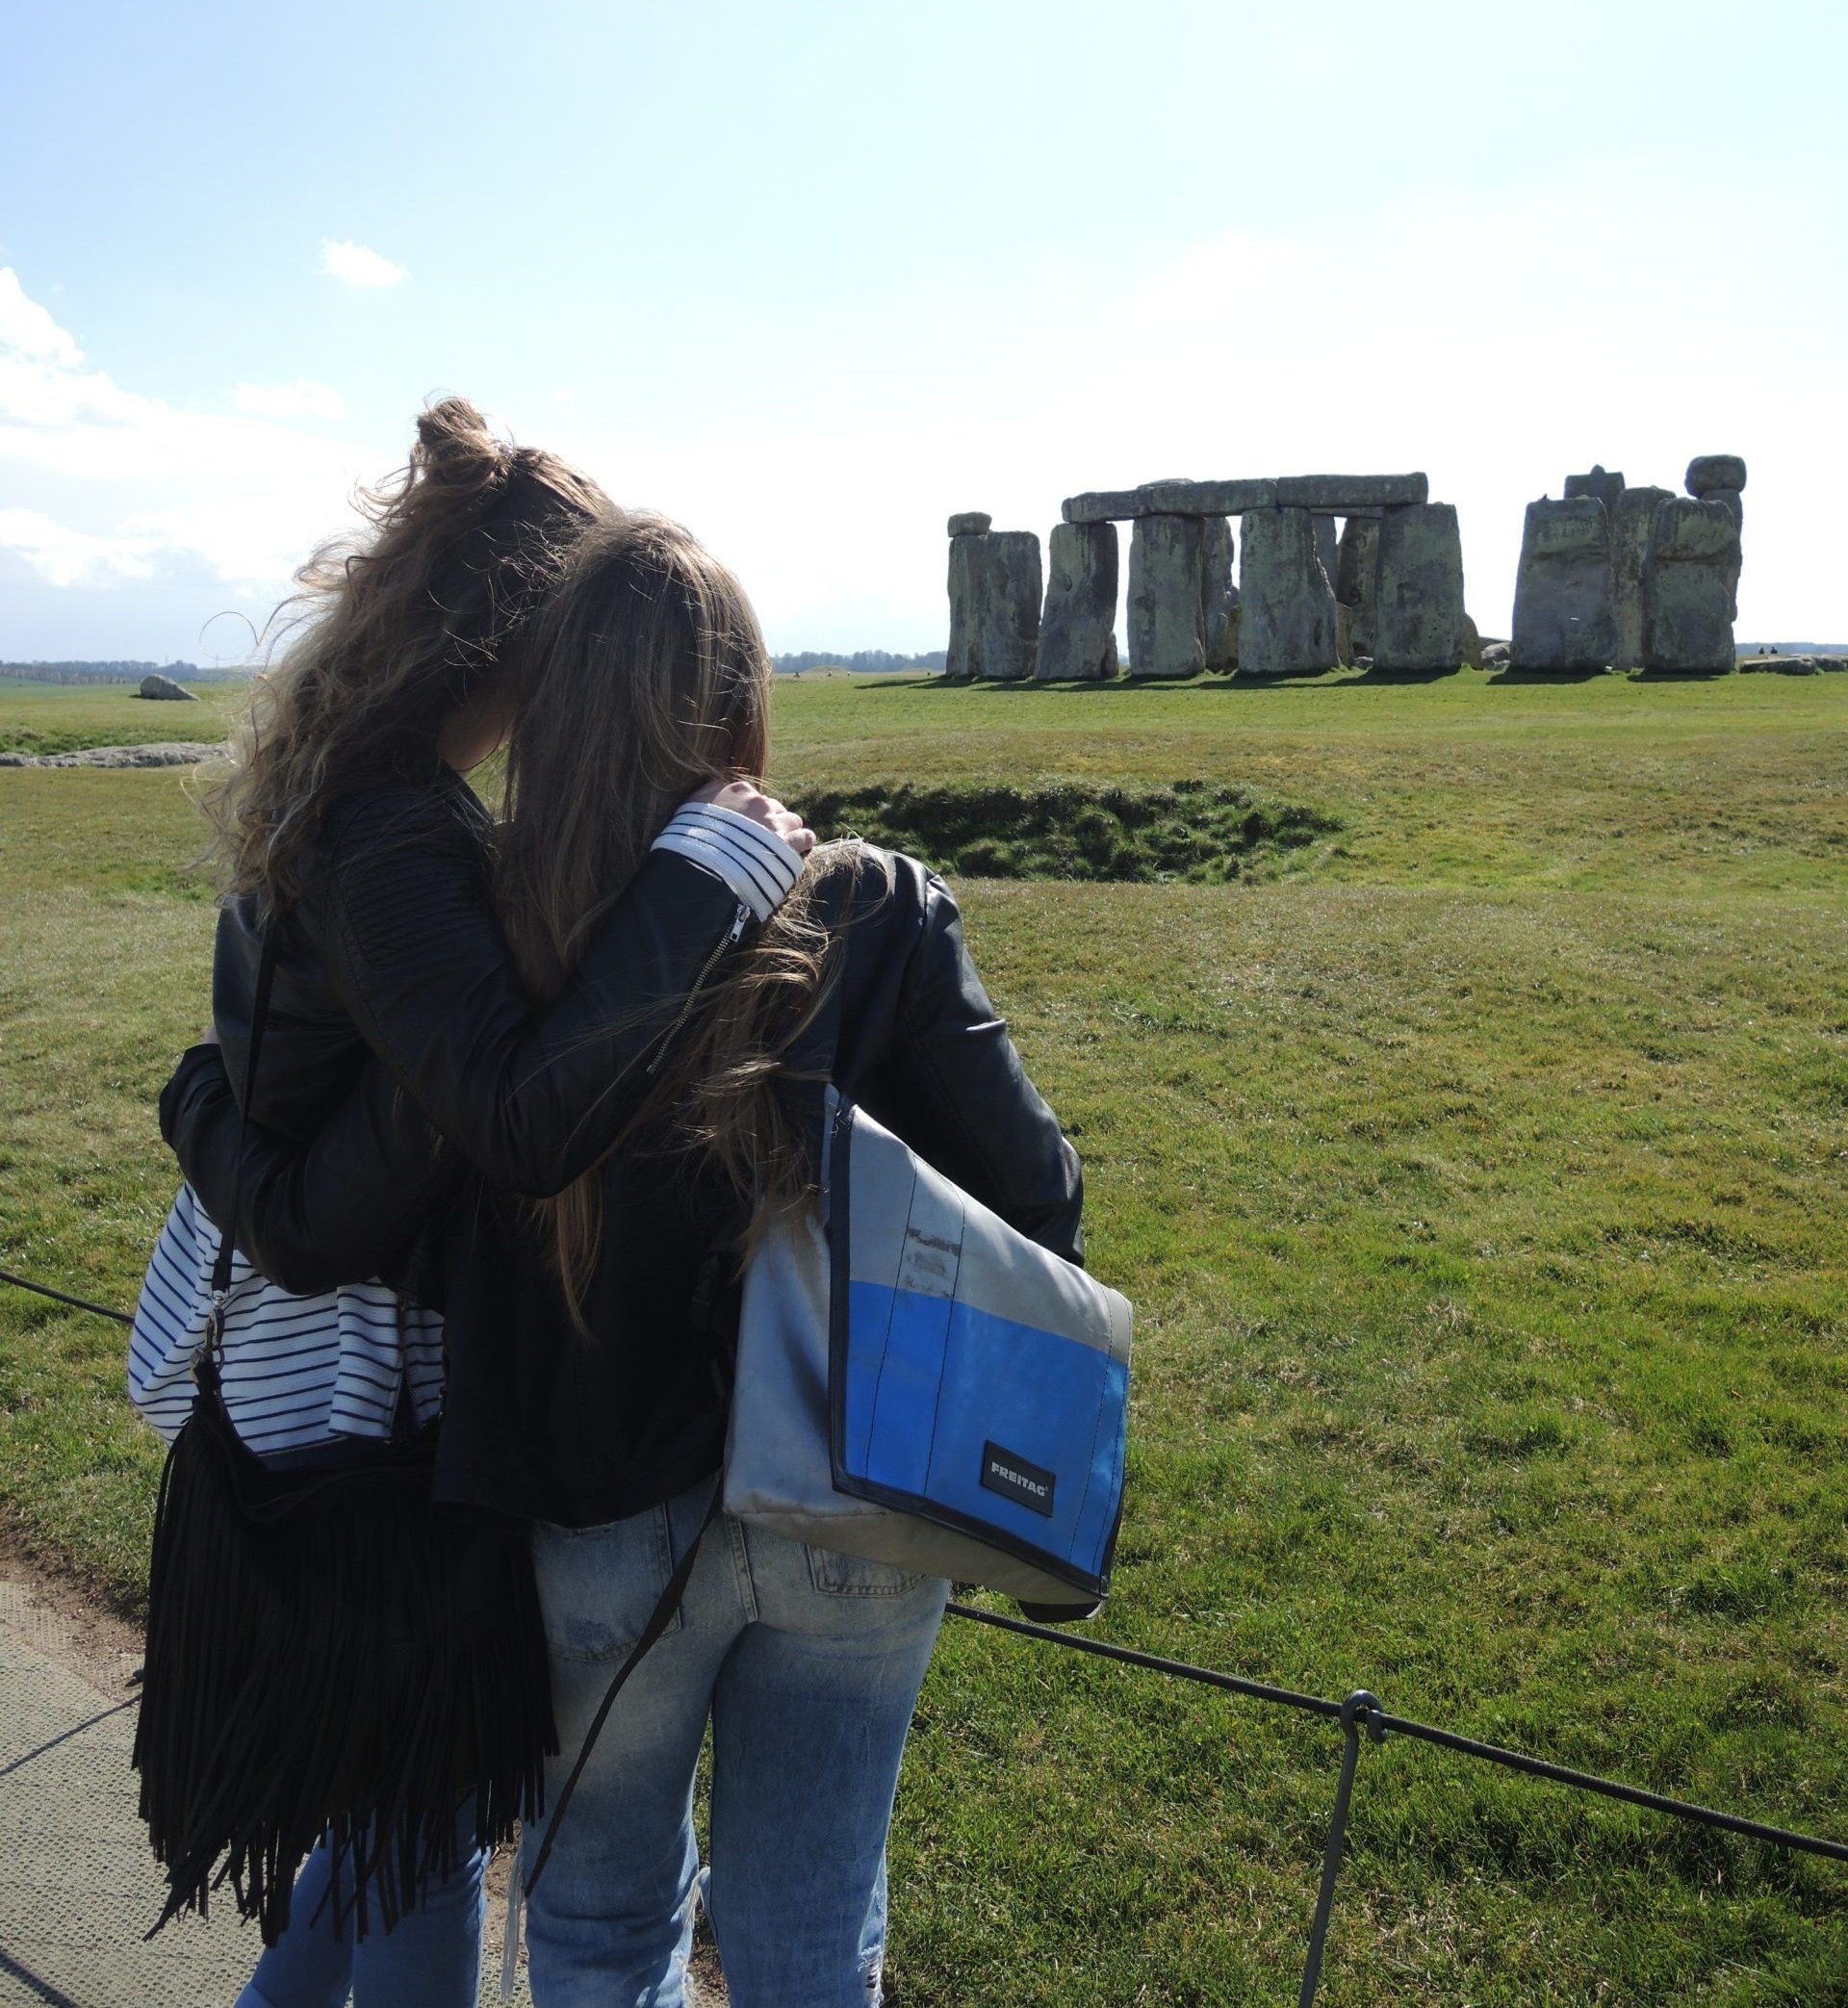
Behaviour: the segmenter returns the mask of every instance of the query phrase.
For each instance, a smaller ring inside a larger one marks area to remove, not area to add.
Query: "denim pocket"
[[[674,1570],[666,1506],[656,1506],[619,1521],[578,1530],[541,1524],[533,1532],[533,1559],[545,1632],[551,1652],[561,1660],[585,1661],[615,1660],[626,1657],[639,1638]],[[668,1634],[681,1629],[682,1616],[677,1609],[664,1628]]]
[[[898,1597],[911,1592],[926,1579],[921,1573],[905,1572],[892,1565],[853,1557],[805,1544],[812,1586],[822,1595],[866,1598]]]

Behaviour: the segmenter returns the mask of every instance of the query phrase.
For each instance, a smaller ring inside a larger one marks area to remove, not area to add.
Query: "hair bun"
[[[479,411],[465,399],[452,397],[442,399],[422,413],[417,422],[417,444],[412,456],[419,470],[432,482],[475,490],[506,472],[509,451],[493,434]]]

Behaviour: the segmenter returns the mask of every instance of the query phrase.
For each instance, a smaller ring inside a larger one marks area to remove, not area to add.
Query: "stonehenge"
[[[1484,645],[1466,608],[1457,510],[1431,499],[1424,473],[1209,479],[1173,477],[1067,497],[1051,535],[1042,605],[1040,537],[1029,531],[995,530],[988,513],[967,510],[949,517],[950,678],[1057,682],[1107,679],[1119,671],[1115,631],[1119,574],[1118,524],[1130,523],[1127,668],[1133,676],[1176,681],[1210,671],[1256,678],[1316,674],[1348,661],[1387,673],[1430,675],[1483,661],[1524,672],[1588,672],[1606,668],[1707,671],[1732,666],[1746,468],[1738,455],[1706,454],[1688,464],[1682,497],[1596,465],[1527,507],[1509,643]]]
[[[1116,674],[1115,631],[1119,523],[1129,522],[1128,667],[1133,676],[1177,681],[1208,671],[1264,676],[1318,673],[1354,656],[1371,660],[1380,593],[1390,593],[1395,610],[1380,668],[1430,669],[1462,665],[1467,632],[1454,509],[1431,504],[1424,474],[1212,479],[1173,477],[1066,498],[1050,538],[1043,612],[1027,606],[1039,580],[1039,539],[1030,532],[997,531],[982,511],[949,517],[951,619],[946,676],[1085,682]],[[1434,595],[1429,609],[1415,609],[1421,595]],[[1390,541],[1381,533],[1403,515]]]
[[[1555,501],[1544,498],[1527,505],[1513,610],[1512,663],[1519,670],[1569,671],[1601,669],[1609,663],[1615,649],[1610,536],[1604,504],[1598,497],[1586,495]]]
[[[1732,668],[1746,467],[1736,454],[1697,455],[1685,472],[1685,498],[1656,487],[1628,487],[1624,476],[1596,465],[1586,474],[1567,476],[1561,501],[1542,500],[1528,506],[1516,589],[1511,666],[1522,671],[1584,671],[1607,668],[1694,672]]]
[[[1055,525],[1049,538],[1047,584],[1034,673],[1041,681],[1101,680],[1116,676],[1118,667],[1115,630],[1118,584],[1118,548],[1115,525],[1108,523]]]
[[[1643,486],[1623,491],[1616,499],[1610,520],[1614,641],[1613,662],[1620,667],[1639,666],[1645,659],[1647,606],[1646,594],[1652,535],[1657,505],[1672,499],[1671,490]]]
[[[980,677],[996,681],[1019,681],[1033,675],[1040,633],[1042,585],[1040,540],[1032,531],[991,531],[989,518],[977,511],[951,517],[948,586],[951,608],[951,629],[945,673],[954,677]]]
[[[1347,610],[1351,654],[1372,659],[1373,650],[1380,527],[1378,519],[1352,515],[1346,521],[1338,543],[1334,586],[1338,605]]]
[[[1337,658],[1336,596],[1317,557],[1314,520],[1304,508],[1279,507],[1250,511],[1243,519],[1239,649],[1241,672],[1253,677],[1318,672],[1335,666]]]
[[[1452,504],[1428,502],[1387,509],[1379,522],[1373,654],[1376,668],[1399,673],[1434,672],[1457,668],[1480,643],[1474,642],[1464,604],[1462,556],[1457,513]]]
[[[1130,664],[1135,675],[1174,680],[1197,675],[1206,667],[1204,605],[1204,519],[1199,516],[1163,513],[1138,516],[1132,531],[1129,579],[1128,631]]]
[[[1654,524],[1651,555],[1652,576],[1647,601],[1645,663],[1649,668],[1717,672],[1734,666],[1733,592],[1739,537],[1738,526],[1727,505],[1711,494],[1705,498],[1673,498],[1657,506]]]
[[[1237,667],[1238,589],[1233,579],[1234,539],[1230,519],[1219,514],[1203,518],[1202,546],[1202,615],[1205,668],[1216,673],[1228,674]]]

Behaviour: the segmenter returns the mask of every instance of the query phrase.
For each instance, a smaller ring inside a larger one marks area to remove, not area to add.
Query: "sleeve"
[[[759,924],[767,920],[793,888],[803,867],[803,856],[760,823],[717,804],[694,801],[685,804],[654,841],[653,850],[674,852],[704,865],[723,878],[737,898],[750,907]]]
[[[923,922],[906,967],[889,1064],[905,1110],[902,1132],[916,1150],[1021,1232],[1072,1262],[1082,1264],[1083,1174],[1077,1153],[1063,1134],[1056,1117],[1029,1079],[1004,1018],[996,1013],[966,952],[957,903],[940,878],[927,874]]]
[[[377,1274],[401,1256],[413,1237],[456,1191],[466,1172],[382,1065],[368,1063],[354,1088],[313,1137],[298,1144],[252,1121],[244,1134],[242,1181],[238,1178],[239,1108],[218,1046],[189,1048],[160,1097],[161,1129],[206,1213],[270,1281],[295,1294],[314,1294]]]
[[[670,1040],[727,942],[738,940],[753,914],[723,876],[673,850],[654,850],[599,927],[570,981],[549,1004],[538,1008],[519,978],[491,909],[480,842],[454,810],[425,789],[378,789],[356,799],[330,837],[324,959],[326,977],[364,1038],[438,1130],[496,1186],[532,1197],[557,1193],[601,1158],[650,1092],[650,1064]]]

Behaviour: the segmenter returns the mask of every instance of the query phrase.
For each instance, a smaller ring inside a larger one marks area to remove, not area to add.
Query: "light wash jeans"
[[[431,1878],[424,1903],[402,1916],[389,1933],[380,1929],[374,1912],[366,1937],[356,1943],[350,1914],[337,1930],[334,1904],[327,1896],[332,1868],[325,1842],[303,1865],[293,1892],[290,1924],[275,1947],[266,1948],[236,2008],[344,2008],[350,1995],[355,2008],[475,2008],[479,1991],[485,1874],[490,1851],[471,1847],[475,1806],[471,1797],[458,1818],[458,1861],[447,1882]],[[350,1913],[352,1891],[349,1869],[343,1876],[344,1907]]]
[[[948,1594],[946,1583],[798,1545],[722,1516],[709,1528],[678,1618],[621,1690],[527,1910],[528,1978],[539,2008],[681,2008],[700,1869],[692,1817],[694,1778],[708,1713],[713,1729],[708,1905],[732,2008],[867,2008],[879,2002],[886,1922],[886,1842],[902,1749]],[[561,1750],[547,1771],[550,1803],[578,1752],[590,1717],[706,1511],[709,1480],[663,1506],[592,1530],[536,1529],[534,1550]],[[524,1836],[528,1869],[544,1828]]]

